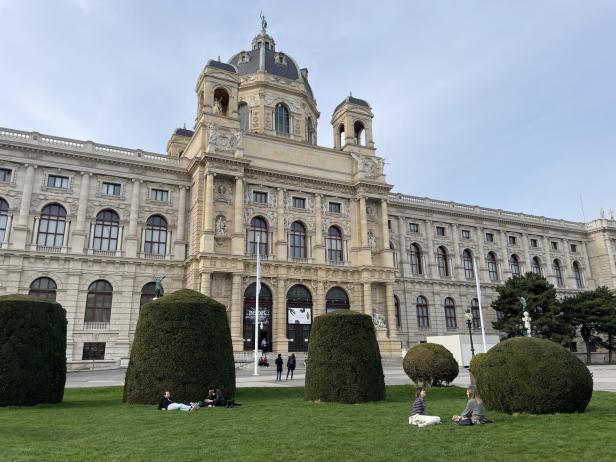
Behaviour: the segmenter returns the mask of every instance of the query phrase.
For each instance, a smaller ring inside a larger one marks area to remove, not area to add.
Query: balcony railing
[[[348,262],[347,261],[331,260],[327,260],[327,264],[335,266],[347,266],[348,264]]]
[[[38,252],[51,253],[64,253],[64,247],[60,247],[44,246],[36,245],[34,249]]]
[[[83,327],[84,330],[105,330],[109,328],[109,323],[108,321],[105,321],[101,322],[84,322]]]

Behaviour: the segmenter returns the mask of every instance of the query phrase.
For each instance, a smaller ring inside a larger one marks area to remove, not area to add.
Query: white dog
[[[441,418],[438,416],[430,416],[415,414],[409,418],[409,424],[416,425],[421,428],[422,427],[439,424],[441,423]]]

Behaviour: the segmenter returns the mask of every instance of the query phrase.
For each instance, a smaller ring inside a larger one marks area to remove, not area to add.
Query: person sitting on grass
[[[413,404],[411,417],[409,419],[409,424],[416,425],[419,427],[423,427],[431,425],[440,424],[442,420],[437,416],[425,416],[425,400],[426,392],[424,387],[420,386],[416,388],[416,398]]]
[[[474,388],[471,385],[466,391],[468,399],[467,404],[461,415],[454,415],[451,419],[459,425],[476,425],[491,422],[486,419],[484,406],[482,400],[475,392]]]
[[[211,384],[208,388],[208,396],[202,401],[198,403],[199,407],[221,407],[230,408],[241,405],[233,400],[227,400],[224,396],[223,391]]]
[[[169,411],[175,410],[184,411],[192,411],[198,409],[198,403],[191,403],[189,405],[182,403],[177,403],[173,401],[170,391],[165,391],[159,401],[158,410]]]

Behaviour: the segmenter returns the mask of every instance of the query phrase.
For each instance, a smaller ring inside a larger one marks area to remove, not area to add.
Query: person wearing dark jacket
[[[283,370],[283,366],[284,362],[281,356],[281,354],[277,354],[279,355],[275,361],[276,367],[277,372],[276,381],[281,381],[282,372]]]
[[[286,380],[290,379],[289,378],[289,373],[291,376],[291,380],[293,380],[293,375],[296,365],[296,360],[295,355],[293,352],[289,357],[287,361],[287,373]]]
[[[158,408],[159,410],[168,411],[176,410],[183,411],[189,411],[194,410],[198,408],[198,403],[191,403],[190,405],[179,403],[174,402],[171,396],[170,391],[165,391],[162,397],[160,398]]]

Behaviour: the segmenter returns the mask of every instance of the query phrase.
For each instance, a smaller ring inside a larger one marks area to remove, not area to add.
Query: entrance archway
[[[287,326],[288,352],[304,352],[308,350],[308,343],[310,334],[312,319],[312,298],[308,289],[304,286],[299,284],[291,287],[287,293]]]
[[[264,338],[267,343],[266,351],[271,351],[272,339],[272,294],[269,288],[265,285],[261,284],[259,299],[259,335],[257,344],[260,349]],[[255,313],[256,297],[256,284],[254,282],[245,289],[244,298],[243,335],[244,341],[244,350],[254,350]]]
[[[333,312],[342,309],[350,309],[350,305],[348,296],[342,288],[338,287],[333,287],[327,292],[326,297],[326,313]]]

